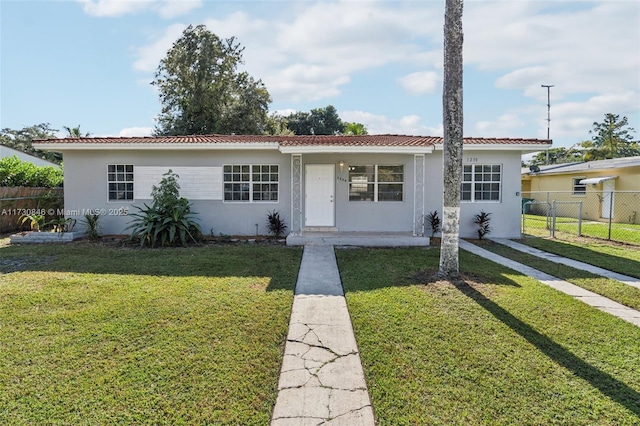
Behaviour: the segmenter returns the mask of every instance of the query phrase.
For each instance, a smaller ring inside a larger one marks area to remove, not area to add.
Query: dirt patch
[[[35,257],[18,257],[4,258],[0,259],[0,274],[10,273],[20,271],[32,269],[32,268],[48,264],[54,261],[55,257],[53,256],[41,256]]]
[[[445,279],[438,277],[437,270],[421,270],[412,275],[410,279],[413,284],[417,284],[424,285],[425,290],[441,290],[454,287],[463,291],[470,287],[476,290],[480,291],[484,294],[494,293],[497,287],[491,280],[479,274],[467,273],[460,273],[459,277],[454,279]]]

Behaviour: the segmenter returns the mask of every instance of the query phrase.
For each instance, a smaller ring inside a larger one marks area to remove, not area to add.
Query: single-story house
[[[11,157],[17,157],[20,161],[32,163],[36,166],[41,167],[50,166],[58,168],[61,166],[53,162],[31,155],[19,150],[0,144],[0,159]]]
[[[540,201],[546,201],[550,199],[563,202],[584,200],[583,218],[594,220],[611,218],[616,222],[628,222],[635,223],[639,221],[638,212],[640,204],[640,156],[595,161],[537,166],[522,170],[522,189],[523,197],[530,198]],[[631,197],[636,198],[634,202]],[[591,202],[592,197],[595,201]]]
[[[204,233],[216,235],[267,235],[267,213],[276,209],[284,219],[291,234],[296,235],[306,231],[402,233],[418,237],[430,234],[425,229],[425,215],[436,210],[442,219],[443,170],[442,137],[385,135],[331,136],[203,135],[199,136],[71,138],[41,140],[34,144],[38,149],[62,152],[65,160],[65,209],[69,217],[82,218],[84,213],[98,211],[104,216],[101,221],[102,232],[109,234],[123,234],[130,220],[126,215],[145,202],[149,204],[151,189],[169,169],[178,174],[182,195],[191,201]],[[519,179],[522,154],[548,148],[551,144],[549,140],[465,138],[460,231],[461,237],[477,237],[473,217],[482,210],[492,213],[492,236],[505,238],[520,237],[521,192]]]

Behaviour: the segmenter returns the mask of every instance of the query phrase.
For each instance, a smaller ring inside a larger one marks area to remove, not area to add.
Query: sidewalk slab
[[[343,296],[344,294],[338,270],[333,246],[325,245],[307,245],[304,249],[296,286],[295,291],[295,295],[307,294]]]
[[[375,421],[358,350],[341,284],[333,246],[314,246],[306,245],[304,252],[296,288],[278,388],[278,395],[272,416],[271,426],[337,425],[354,426],[373,426]]]
[[[517,250],[543,259],[589,272],[593,274],[616,280],[623,283],[640,289],[640,279],[610,271],[593,265],[567,258],[528,246],[508,239],[498,239],[491,238],[490,240]]]
[[[525,265],[519,263],[496,254],[466,241],[460,239],[459,247],[465,250],[521,273],[531,277],[559,291],[569,295],[595,308],[608,313],[635,325],[640,327],[640,312],[580,287]]]

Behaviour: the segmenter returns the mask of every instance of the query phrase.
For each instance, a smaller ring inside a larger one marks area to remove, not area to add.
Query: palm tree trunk
[[[462,169],[463,141],[463,63],[462,55],[463,47],[462,15],[463,0],[446,0],[444,35],[444,73],[443,96],[443,122],[444,130],[443,153],[443,218],[440,261],[438,275],[443,278],[450,278],[457,277],[459,273],[459,231],[460,209],[460,193]]]

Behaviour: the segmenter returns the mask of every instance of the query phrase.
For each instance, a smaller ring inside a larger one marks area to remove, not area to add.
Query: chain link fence
[[[41,188],[19,187],[0,187],[0,233],[10,233],[29,229],[29,221],[22,223],[22,218],[32,215],[40,215],[44,216],[43,221],[48,222],[56,218],[64,216],[64,194],[62,188]]]
[[[624,191],[574,193],[569,191],[539,192],[522,192],[522,219],[523,233],[536,235],[545,234],[562,239],[564,235],[573,235],[603,239],[632,244],[640,245],[640,192]]]

